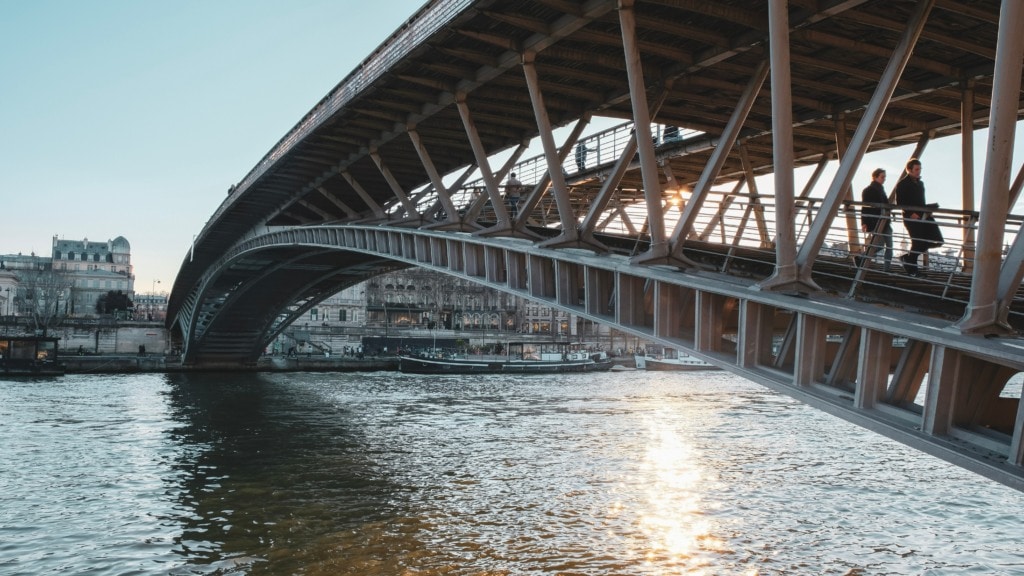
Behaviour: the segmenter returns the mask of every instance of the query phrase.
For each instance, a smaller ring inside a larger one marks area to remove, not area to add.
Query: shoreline
[[[247,366],[228,365],[222,366],[208,365],[201,367],[182,366],[177,356],[147,355],[113,355],[61,356],[58,362],[64,366],[65,374],[80,374],[159,373],[230,371],[235,372],[301,372],[328,371],[345,372],[398,370],[398,358],[394,356],[369,357],[361,359],[353,357],[261,357],[255,365]]]
[[[261,357],[254,366],[224,365],[206,365],[202,367],[183,366],[177,356],[149,355],[109,354],[105,355],[61,356],[58,362],[63,365],[65,374],[171,373],[192,372],[339,372],[398,371],[398,357],[389,355],[359,358],[350,356],[299,356],[293,357],[271,356]],[[632,357],[610,357],[611,362],[628,368],[634,366]]]

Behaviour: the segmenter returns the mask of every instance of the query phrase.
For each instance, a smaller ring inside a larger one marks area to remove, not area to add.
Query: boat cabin
[[[58,361],[58,338],[54,337],[24,336],[12,336],[2,335],[0,339],[0,375],[56,375],[63,374],[64,370]]]

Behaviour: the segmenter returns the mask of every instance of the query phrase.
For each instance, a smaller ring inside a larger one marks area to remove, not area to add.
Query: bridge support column
[[[885,398],[886,390],[891,367],[890,362],[892,346],[892,335],[865,328],[862,328],[857,377],[854,398],[855,408],[867,410],[871,409]]]
[[[581,224],[581,238],[593,245],[600,244],[593,236],[599,218],[605,211],[617,187],[626,173],[633,158],[636,154],[637,146],[635,131],[625,145],[621,154],[612,168]]]
[[[443,178],[437,170],[418,132],[415,127],[409,126],[407,133],[420,159],[421,163],[426,171],[437,194],[438,200],[447,215],[444,221],[425,226],[431,229],[456,230],[464,231],[476,228],[461,221],[459,213],[451,199],[450,193],[443,183]]]
[[[373,218],[369,220],[374,222],[384,220],[388,217],[380,205],[376,203],[368,193],[350,173],[343,170],[340,174],[346,181],[356,192],[359,197],[373,213]]]
[[[943,436],[948,434],[952,425],[953,419],[954,402],[956,398],[958,382],[967,377],[964,371],[964,363],[962,355],[957,351],[941,346],[935,346],[932,350],[931,360],[929,364],[928,384],[924,401],[924,410],[922,420],[922,431],[933,436]]]
[[[974,164],[974,121],[975,83],[973,79],[969,79],[964,83],[962,92],[961,103],[961,173],[962,199],[961,206],[964,210],[971,211],[975,205]],[[960,223],[962,227],[963,239],[963,267],[964,273],[973,273],[973,269],[975,257],[975,223],[972,216],[965,215]]]
[[[1013,334],[1013,329],[1006,320],[1008,305],[1024,277],[1024,240],[1019,232],[1005,262],[1002,261],[1002,249],[1008,203],[1013,143],[1014,143],[1022,72],[1021,62],[1024,57],[1024,4],[1017,0],[1004,0],[1001,7],[989,126],[989,133],[975,264],[967,312],[957,326],[963,333]]]
[[[748,300],[742,300],[739,304],[738,346],[737,361],[742,368],[749,369],[772,365],[772,343],[774,310],[769,306]]]
[[[794,374],[794,382],[797,386],[805,387],[822,381],[824,374],[824,365],[827,354],[826,341],[826,322],[822,319],[800,313],[798,320]]]
[[[771,63],[772,122],[776,216],[776,236],[775,241],[776,263],[774,274],[759,284],[759,289],[774,290],[792,290],[801,288],[796,261],[795,219],[794,200],[794,162],[792,108],[792,85],[790,63],[788,0],[770,0],[769,5],[769,37]]]
[[[422,223],[422,217],[417,210],[415,205],[408,196],[394,177],[387,165],[377,150],[371,148],[370,156],[376,166],[396,197],[402,205],[406,213],[406,215],[403,221],[410,222]]]
[[[639,48],[637,42],[633,0],[619,0],[619,16],[633,116],[634,126],[640,158],[640,165],[648,216],[648,226],[651,238],[651,245],[646,254],[637,257],[636,262],[666,257],[670,254],[665,232],[664,217],[662,206],[662,193],[650,127],[651,120],[648,104]]]

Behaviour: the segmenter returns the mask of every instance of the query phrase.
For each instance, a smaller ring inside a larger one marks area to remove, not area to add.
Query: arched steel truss
[[[300,121],[228,195],[198,236],[174,283],[167,323],[183,337],[186,363],[208,367],[248,363],[283,324],[331,293],[395,266],[427,266],[478,280],[695,353],[735,372],[1020,488],[1024,403],[1001,395],[1008,377],[1024,368],[1020,287],[1024,271],[1024,235],[1010,210],[1024,185],[1024,171],[1011,167],[1014,133],[1023,111],[1024,3],[1013,0],[588,0],[435,0],[424,7]],[[851,201],[851,180],[866,152],[911,144],[926,163],[925,145],[936,137],[959,135],[963,152],[962,206],[938,212],[956,254],[951,271],[931,272],[917,284],[849,262],[862,243]],[[978,212],[974,187],[973,133],[989,128]],[[624,119],[630,127],[581,137],[595,115]],[[802,192],[793,189],[796,166],[818,167]],[[523,182],[519,204],[507,204],[511,171]],[[520,160],[532,138],[539,138],[544,153],[537,159]],[[837,175],[817,189],[824,166],[837,160]],[[755,177],[771,174],[775,192],[761,194]],[[570,127],[568,136],[556,142],[554,127]],[[842,243],[849,251],[836,256],[829,246]],[[913,403],[922,386],[928,390],[922,405]],[[490,165],[498,152],[507,154],[499,167]]]
[[[221,258],[203,289],[202,308],[193,312],[186,356],[215,367],[219,353],[233,359],[245,352],[253,362],[269,339],[320,299],[380,271],[418,265],[516,294],[672,347],[683,348],[727,370],[1017,488],[1024,489],[1022,430],[1014,399],[1001,396],[1008,378],[1024,369],[1024,354],[1013,339],[963,339],[946,321],[853,301],[837,306],[835,298],[757,289],[756,280],[711,273],[687,273],[667,267],[637,269],[625,255],[599,255],[588,251],[538,248],[526,240],[365,226],[320,226],[275,229],[247,239]],[[287,315],[274,314],[286,302]],[[239,322],[249,322],[249,330],[238,330]],[[924,402],[916,402],[924,388]]]

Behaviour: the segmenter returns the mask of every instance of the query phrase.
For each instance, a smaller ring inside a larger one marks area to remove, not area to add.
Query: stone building
[[[132,268],[129,242],[122,236],[103,242],[91,242],[87,239],[79,240],[60,239],[55,235],[53,239],[52,260],[53,269],[64,277],[69,282],[69,316],[86,316],[95,313],[97,299],[111,291],[125,293],[129,299],[134,298],[134,276]]]
[[[425,269],[411,268],[381,275],[347,289],[323,301],[309,310],[305,318],[292,324],[293,328],[344,326],[404,329],[433,329],[478,332],[496,336],[509,333],[532,334],[545,334],[557,337],[606,334],[607,329],[550,306],[480,285],[471,281]]]
[[[106,241],[92,242],[87,239],[69,240],[53,236],[51,256],[17,254],[0,256],[0,269],[7,269],[16,276],[12,286],[0,287],[0,290],[11,289],[13,297],[4,292],[9,314],[16,315],[27,312],[31,299],[26,291],[40,292],[38,278],[46,275],[49,296],[54,302],[47,304],[59,307],[61,316],[80,317],[97,316],[96,305],[99,298],[111,291],[120,291],[130,299],[134,298],[134,279],[129,242],[122,236]],[[34,280],[36,285],[29,290]]]

